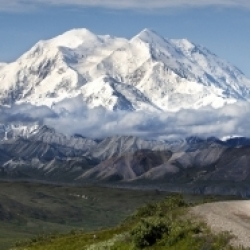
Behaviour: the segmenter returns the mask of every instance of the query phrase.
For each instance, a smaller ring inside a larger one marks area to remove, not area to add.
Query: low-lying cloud
[[[108,0],[50,0],[14,0],[8,1],[4,0],[0,0],[0,10],[9,11],[25,10],[37,8],[40,8],[45,5],[50,6],[71,6],[94,7],[99,7],[113,9],[158,9],[174,7],[192,7],[215,6],[241,7],[250,8],[250,4],[249,0],[187,0],[174,0],[176,1],[168,0],[128,0],[124,1]]]
[[[196,110],[182,110],[175,113],[167,112],[158,113],[115,111],[117,112],[108,111],[102,108],[88,109],[76,100],[73,102],[66,100],[55,106],[53,111],[46,107],[37,107],[26,104],[18,106],[16,105],[11,108],[0,108],[0,123],[37,123],[47,125],[53,127],[60,132],[70,135],[77,133],[87,137],[96,138],[102,138],[115,135],[133,135],[141,137],[159,139],[166,139],[174,137],[181,137],[196,136],[207,137],[214,136],[220,138],[233,135],[250,137],[250,132],[249,128],[250,120],[250,103],[241,103],[228,105],[219,109],[207,108]]]

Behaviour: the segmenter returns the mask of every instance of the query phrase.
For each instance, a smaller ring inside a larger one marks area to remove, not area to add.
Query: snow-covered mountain
[[[101,106],[110,110],[169,110],[173,111],[185,108],[199,108],[204,106],[211,105],[216,108],[240,100],[250,100],[250,82],[239,69],[219,58],[204,47],[194,44],[185,39],[175,40],[165,38],[148,29],[144,30],[130,40],[104,35],[96,35],[85,29],[74,29],[50,40],[38,42],[36,45],[14,62],[0,68],[0,105],[18,104],[26,102],[35,105],[46,105],[50,107],[63,100],[77,97],[90,108]]]
[[[0,69],[7,65],[7,63],[0,62]]]
[[[142,92],[133,86],[125,83],[119,82],[115,79],[110,77],[101,77],[91,82],[86,83],[81,89],[81,93],[83,101],[91,108],[102,106],[110,110],[127,110],[131,111],[138,110],[155,110],[160,109],[152,103],[149,98],[145,96]]]
[[[29,137],[36,133],[38,130],[39,132],[39,125],[33,123],[31,124],[18,124],[12,123],[10,124],[0,124],[0,141],[12,139],[14,139],[18,137],[28,138]]]

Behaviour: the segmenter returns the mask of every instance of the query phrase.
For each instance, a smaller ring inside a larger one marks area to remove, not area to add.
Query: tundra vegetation
[[[138,249],[171,250],[223,250],[241,250],[245,248],[241,247],[234,247],[230,245],[230,241],[233,236],[226,232],[218,234],[214,234],[205,223],[201,222],[198,218],[193,217],[188,211],[193,204],[186,201],[182,195],[176,194],[169,195],[164,199],[158,202],[150,203],[141,207],[133,214],[125,219],[117,226],[100,230],[89,232],[74,230],[66,234],[52,234],[44,236],[42,235],[25,242],[17,242],[13,250],[52,250],[56,249],[65,250],[103,250],[107,249],[114,250],[134,250]]]

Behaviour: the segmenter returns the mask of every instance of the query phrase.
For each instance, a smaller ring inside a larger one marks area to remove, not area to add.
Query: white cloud
[[[73,5],[85,7],[101,7],[113,9],[159,9],[173,7],[192,6],[196,7],[209,6],[218,6],[241,7],[250,7],[250,0],[174,0],[176,1],[170,0],[119,0],[121,1],[113,0],[7,0],[0,0],[0,10],[10,11],[27,10],[44,5],[48,5],[49,6],[53,5],[57,6],[64,5]]]
[[[1,119],[0,123],[19,122],[33,122],[39,120],[39,124],[45,124],[55,128],[62,133],[71,134],[78,133],[87,137],[100,138],[115,135],[134,135],[142,137],[159,139],[171,137],[182,137],[195,136],[208,137],[212,136],[221,138],[226,136],[235,135],[250,137],[250,132],[249,128],[250,120],[250,103],[241,103],[229,105],[219,109],[208,108],[197,110],[182,110],[176,113],[156,113],[134,112],[126,112],[122,111],[116,112],[111,112],[101,108],[89,110],[76,100],[73,102],[65,100],[56,107],[55,113],[46,107],[35,107],[27,104],[6,109],[0,108],[0,115]],[[71,111],[67,113],[66,109]]]
[[[110,112],[101,108],[92,110],[85,109],[83,110],[77,108],[73,113],[63,117],[54,119],[54,118],[45,119],[45,123],[58,128],[59,130],[70,133],[80,133],[86,136],[99,137],[111,136],[116,134],[129,135],[133,135],[159,138],[171,136],[178,136],[182,137],[193,136],[205,136],[203,137],[215,136],[220,138],[231,135],[238,135],[250,137],[250,132],[249,128],[250,120],[250,103],[239,103],[226,106],[220,109],[209,108],[197,110],[182,110],[176,113],[161,113],[129,112]]]

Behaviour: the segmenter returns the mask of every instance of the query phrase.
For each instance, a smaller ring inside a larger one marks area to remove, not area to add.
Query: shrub
[[[131,232],[132,240],[135,246],[139,248],[143,248],[147,246],[151,246],[155,244],[157,240],[162,238],[163,234],[168,233],[169,229],[168,223],[158,218],[148,218],[150,219],[145,219],[138,223],[135,227]]]
[[[168,197],[165,201],[165,205],[171,210],[176,209],[174,208],[188,207],[188,205],[184,200],[183,196],[180,194],[174,194],[176,195],[172,195]]]
[[[135,215],[136,218],[145,218],[154,216],[158,216],[163,217],[167,214],[169,213],[177,210],[177,208],[188,207],[188,205],[184,200],[182,195],[178,194],[174,194],[167,197],[167,199],[163,201],[156,204],[154,204],[150,203],[138,209]]]
[[[192,223],[191,221],[177,221],[171,225],[171,229],[167,238],[165,239],[164,244],[168,246],[172,246],[186,239],[191,238],[192,238],[202,232],[202,228],[201,224]]]
[[[157,205],[149,203],[149,204],[143,206],[137,210],[136,215],[137,218],[141,218],[150,217],[154,215],[155,215],[155,214],[157,210]]]

